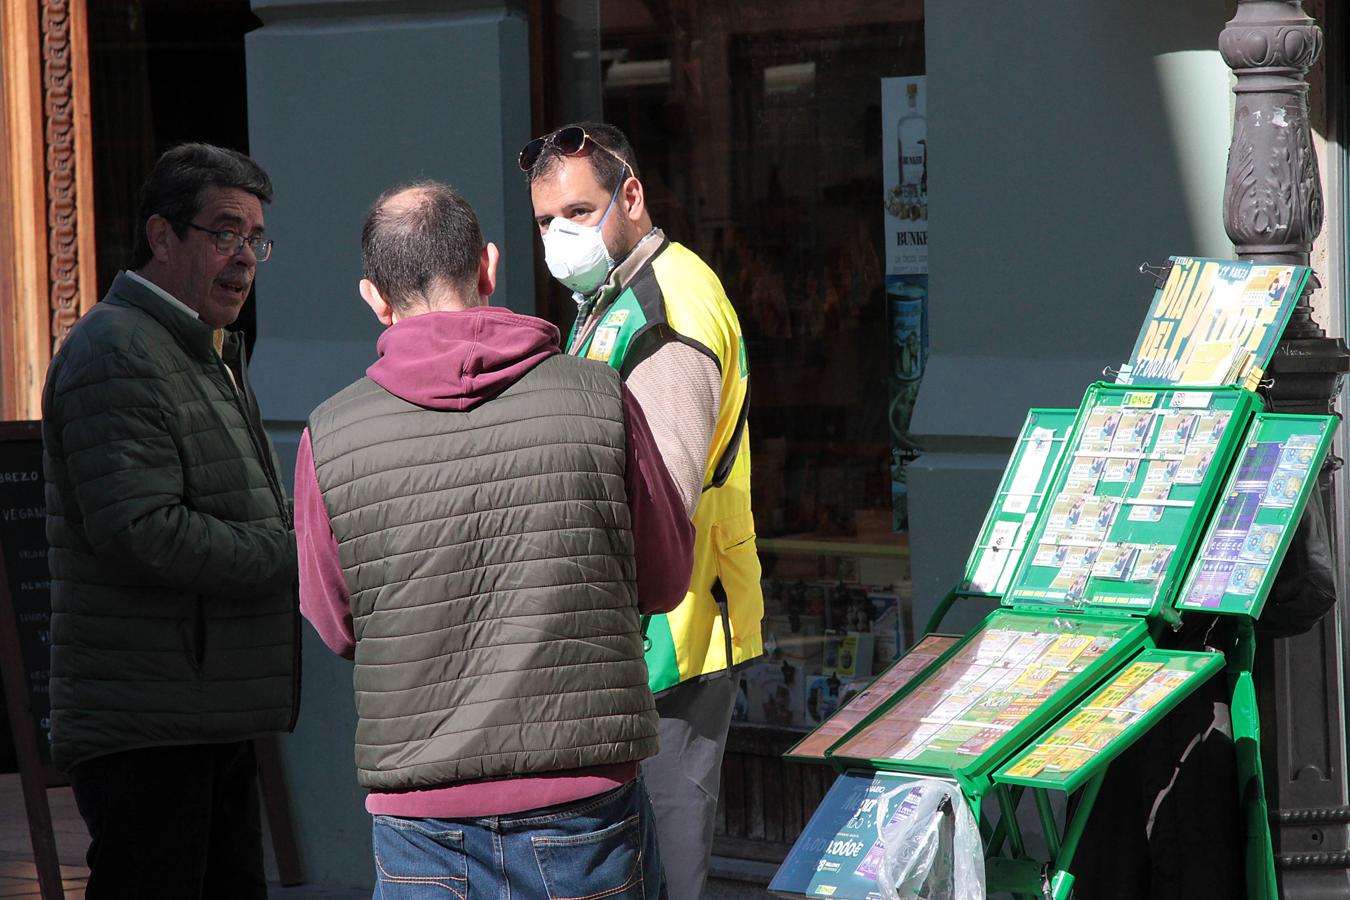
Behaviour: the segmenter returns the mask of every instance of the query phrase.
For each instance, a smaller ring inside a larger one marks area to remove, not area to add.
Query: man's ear
[[[158,214],[154,214],[145,222],[145,230],[148,244],[153,258],[160,263],[167,262],[170,252],[169,241],[178,237],[174,234],[172,223],[164,217]]]
[[[624,204],[626,218],[635,223],[639,222],[645,213],[645,195],[643,185],[637,177],[629,177],[625,182],[621,190],[621,194]]]
[[[484,247],[480,256],[477,289],[478,294],[485,302],[495,291],[497,280],[497,268],[500,257],[500,253],[495,244],[488,242]]]
[[[378,289],[370,280],[362,278],[359,283],[359,291],[363,299],[383,325],[388,326],[394,324],[394,312],[392,306],[387,302]]]

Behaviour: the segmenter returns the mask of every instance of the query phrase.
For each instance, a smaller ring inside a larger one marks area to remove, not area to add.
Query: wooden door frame
[[[38,419],[41,414],[41,390],[51,353],[80,315],[95,303],[93,183],[86,0],[17,0],[0,4],[0,420]]]

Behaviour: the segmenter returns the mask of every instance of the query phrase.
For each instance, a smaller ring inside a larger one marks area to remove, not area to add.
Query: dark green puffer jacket
[[[238,391],[213,347],[211,330],[122,273],[107,296],[76,324],[51,364],[43,396],[47,526],[52,584],[51,707],[54,763],[65,769],[94,756],[146,746],[231,741],[292,728],[298,707],[298,611],[295,592],[296,556],[290,510],[277,478],[276,460],[246,378],[240,339],[228,335],[223,355],[240,379]]]

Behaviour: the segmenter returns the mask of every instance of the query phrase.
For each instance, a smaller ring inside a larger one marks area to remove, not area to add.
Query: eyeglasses
[[[219,253],[226,256],[233,256],[241,252],[246,243],[252,250],[258,263],[269,259],[274,241],[258,236],[247,236],[231,229],[222,229],[218,230],[206,228],[187,221],[171,220],[178,224],[212,236],[214,246]]]
[[[631,173],[632,169],[628,162],[616,153],[597,141],[579,126],[568,126],[541,137],[534,138],[525,145],[518,155],[518,165],[521,171],[529,172],[538,160],[547,146],[551,144],[564,156],[573,157],[581,154],[587,143],[603,151],[618,161]]]

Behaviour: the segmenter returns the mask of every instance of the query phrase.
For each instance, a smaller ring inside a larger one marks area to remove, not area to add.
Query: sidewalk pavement
[[[40,894],[19,776],[15,774],[0,775],[0,898],[39,898]],[[48,789],[48,796],[66,900],[83,900],[89,871],[83,862],[88,843],[88,835],[69,787]],[[369,891],[340,890],[306,885],[287,887],[271,885],[269,889],[269,900],[369,900]]]

